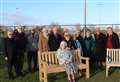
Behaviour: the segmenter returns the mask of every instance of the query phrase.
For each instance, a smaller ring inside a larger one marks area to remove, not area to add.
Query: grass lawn
[[[120,68],[113,68],[111,73],[108,78],[106,78],[105,73],[105,69],[98,69],[94,67],[94,64],[91,69],[91,78],[88,80],[85,79],[85,75],[84,75],[81,77],[77,76],[77,82],[120,82]],[[10,80],[6,79],[7,74],[5,66],[3,61],[3,57],[0,57],[0,82],[39,82],[38,73],[39,72],[31,73],[26,73],[24,77],[21,77],[23,76],[13,79],[15,80]],[[58,73],[56,74],[51,74],[47,75],[49,76],[48,78],[48,82],[67,82],[67,77],[65,73]],[[25,63],[24,65],[24,70],[28,69],[27,68],[27,66]]]

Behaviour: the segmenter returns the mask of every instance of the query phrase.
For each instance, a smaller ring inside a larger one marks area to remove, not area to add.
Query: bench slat
[[[106,63],[106,76],[108,76],[108,72],[110,67],[120,67],[120,49],[107,49]]]

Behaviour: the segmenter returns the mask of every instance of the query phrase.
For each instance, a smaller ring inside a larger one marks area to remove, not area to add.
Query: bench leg
[[[42,71],[40,74],[40,82],[43,82],[44,80],[44,75],[43,77],[44,73]]]
[[[90,77],[90,72],[89,61],[86,61],[86,79],[89,79]]]
[[[39,68],[40,68],[39,71],[40,71],[39,73],[40,77],[39,75],[40,81],[41,82],[48,82],[47,77],[47,64],[46,63],[42,63],[42,62],[38,65],[40,65]]]
[[[109,66],[106,66],[106,77],[108,77],[109,71]]]
[[[89,79],[90,77],[90,71],[89,70],[91,69],[87,68],[86,69],[86,79]]]
[[[44,73],[44,82],[48,82],[47,73]]]
[[[81,78],[82,74],[82,64],[80,64],[79,69],[79,75]]]

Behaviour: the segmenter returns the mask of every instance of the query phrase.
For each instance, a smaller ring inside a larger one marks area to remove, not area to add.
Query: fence
[[[72,30],[75,30],[77,28],[75,27],[80,28],[82,28],[80,29],[84,28],[85,25],[81,24],[75,24],[71,25],[73,24],[66,25],[52,24],[50,25],[19,25],[22,26],[24,28],[29,29],[30,28],[34,28],[39,27],[37,28],[44,27],[51,27],[56,25],[62,28],[68,28]],[[116,30],[118,30],[119,29],[120,31],[120,24],[87,24],[86,27],[92,29],[96,28],[94,27],[99,27],[103,29],[106,29],[107,27],[111,27]],[[2,28],[6,29],[4,28],[8,29],[10,28],[14,29],[18,27],[19,26],[5,26]],[[3,27],[1,26],[0,26],[1,28]]]

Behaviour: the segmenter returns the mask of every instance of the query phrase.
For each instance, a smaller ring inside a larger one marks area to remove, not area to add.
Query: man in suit
[[[18,76],[23,75],[22,71],[24,62],[24,54],[26,49],[27,39],[25,34],[22,28],[20,27],[18,27],[14,32],[15,48],[15,53],[18,57],[18,59],[19,63],[18,61],[19,68],[19,72]]]
[[[13,35],[13,32],[12,31],[8,31],[7,34],[7,36],[4,40],[4,47],[5,61],[6,59],[8,71],[9,79],[13,79],[14,77],[13,73],[12,72],[12,68],[14,67],[17,75],[19,71],[18,70],[18,66],[17,55],[14,53],[15,47]]]
[[[38,48],[38,44],[39,36],[37,32],[34,31],[36,30],[31,30],[28,35],[27,38],[27,54],[28,66],[29,72],[36,71],[37,71],[37,56]],[[32,68],[32,59],[33,61],[34,67],[34,71]]]

